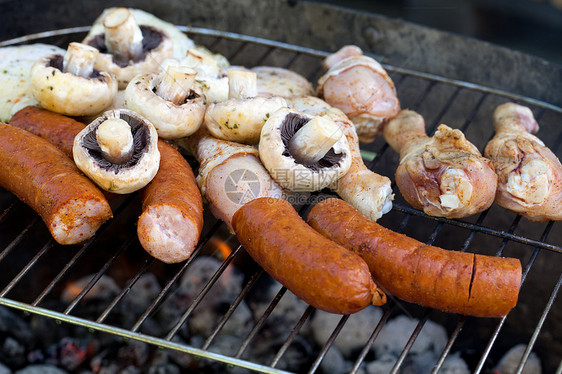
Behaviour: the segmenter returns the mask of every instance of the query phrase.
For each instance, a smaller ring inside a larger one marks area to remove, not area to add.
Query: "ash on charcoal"
[[[20,367],[26,363],[26,354],[28,349],[34,345],[35,341],[33,333],[25,321],[15,314],[10,311],[6,308],[0,306],[0,361],[9,367]]]
[[[50,345],[45,348],[32,351],[27,355],[28,361],[32,364],[37,363],[46,364],[50,364],[61,367],[69,371],[72,371],[77,369],[85,362],[90,359],[97,348],[97,344],[93,339],[84,340],[68,337],[63,337],[58,343]]]
[[[357,351],[362,349],[382,317],[382,313],[381,309],[373,306],[370,306],[357,313],[350,315],[334,342],[334,346],[339,349],[345,358],[349,358]],[[323,346],[333,332],[343,316],[316,310],[311,323],[312,333],[315,341],[319,346]]]
[[[101,301],[105,300],[109,300],[115,297],[120,292],[120,288],[110,276],[103,275],[92,287],[83,298],[82,301],[84,301],[96,299]],[[72,302],[84,289],[93,278],[94,278],[95,274],[91,274],[70,283],[66,286],[61,295],[61,300],[66,303]]]
[[[447,356],[439,372],[441,374],[469,374],[470,372],[467,363],[463,360],[458,352],[456,352]]]
[[[55,366],[49,365],[30,365],[23,369],[16,371],[15,374],[67,374],[67,372],[66,371]]]
[[[367,364],[366,369],[367,374],[388,374],[392,369],[397,361],[397,357],[391,354],[385,354],[376,360]]]
[[[519,365],[527,346],[523,344],[519,344],[510,349],[500,360],[494,371],[500,374],[508,374],[515,373]],[[542,367],[539,357],[533,352],[531,352],[522,370],[522,374],[538,374],[542,373]]]
[[[197,333],[202,333],[208,336],[214,329],[228,308],[240,294],[243,284],[243,275],[238,269],[231,265],[226,268],[197,307],[193,311],[187,323],[181,327],[180,334],[184,337],[190,336],[192,328]],[[195,258],[181,278],[178,287],[162,305],[159,310],[158,319],[164,328],[168,330],[172,328],[210,280],[222,264],[219,260],[205,255]],[[238,320],[245,318],[246,314],[242,306],[232,323],[238,323],[241,329],[246,322]],[[243,328],[242,333],[248,329]]]
[[[0,364],[0,374],[12,374],[12,371],[6,366],[1,363]]]
[[[372,346],[378,357],[388,353],[398,356],[402,351],[418,323],[417,319],[401,315],[389,321],[385,325]],[[416,339],[410,350],[410,354],[422,353],[429,350],[437,354],[441,353],[445,347],[447,342],[447,334],[444,327],[430,320],[427,320]]]

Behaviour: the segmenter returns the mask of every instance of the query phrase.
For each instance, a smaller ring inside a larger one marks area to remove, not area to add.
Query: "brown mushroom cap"
[[[78,134],[74,141],[73,154],[76,165],[100,187],[108,191],[121,194],[133,192],[147,185],[155,175],[159,167],[160,156],[157,146],[158,135],[154,126],[144,118],[132,111],[121,109],[106,112],[91,123]],[[109,161],[104,155],[101,147],[96,138],[96,131],[101,124],[111,118],[116,118],[124,120],[129,124],[133,139],[133,150],[131,157],[119,164]]]

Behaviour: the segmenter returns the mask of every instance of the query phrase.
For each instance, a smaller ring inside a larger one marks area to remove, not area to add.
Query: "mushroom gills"
[[[113,55],[113,62],[120,67],[125,67],[129,65],[131,61],[136,62],[142,61],[149,52],[159,46],[163,37],[162,33],[154,27],[145,25],[139,25],[143,37],[142,40],[142,52],[130,60],[128,59],[120,58],[119,56]],[[102,33],[97,35],[87,43],[101,52],[99,53],[111,54],[105,43],[106,36]]]
[[[283,152],[283,156],[296,158],[290,151],[289,145],[295,134],[309,122],[310,118],[305,117],[296,113],[292,112],[285,117],[285,122],[281,129],[281,137],[285,147]],[[336,153],[332,147],[325,153],[325,155],[316,162],[306,163],[308,162],[302,162],[302,164],[313,171],[317,171],[323,168],[331,167],[339,163],[344,155]]]
[[[132,136],[132,152],[128,160],[122,163],[114,163],[110,160],[104,157],[104,152],[98,142],[96,134],[98,129],[101,124],[97,126],[94,130],[85,135],[82,141],[82,146],[87,150],[89,155],[96,160],[100,167],[117,172],[121,169],[129,168],[136,164],[138,160],[142,155],[141,150],[145,148],[148,142],[149,134],[148,129],[132,117],[123,116],[122,120],[129,125]]]

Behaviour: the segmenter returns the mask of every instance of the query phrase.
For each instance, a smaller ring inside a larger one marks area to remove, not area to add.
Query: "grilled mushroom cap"
[[[202,124],[206,109],[205,100],[194,81],[196,73],[193,69],[170,65],[160,73],[150,73],[136,76],[129,84],[125,92],[125,103],[126,107],[139,113],[151,122],[156,127],[159,137],[167,139],[173,139],[188,136],[194,133]]]
[[[152,180],[159,168],[160,154],[157,147],[158,136],[155,128],[151,123],[133,111],[122,109],[106,112],[86,127],[75,137],[73,149],[74,161],[79,168],[100,187],[108,191],[121,194],[129,193],[142,188]]]
[[[273,114],[262,128],[259,146],[260,159],[275,180],[283,187],[292,191],[315,191],[320,190],[335,182],[349,170],[351,163],[350,148],[341,128],[334,122],[325,117],[313,117],[293,109],[283,108]]]
[[[125,8],[117,8],[105,14],[102,20],[104,32],[87,36],[83,42],[99,50],[100,54],[96,62],[96,67],[101,70],[110,72],[117,77],[119,89],[125,89],[132,78],[137,75],[157,71],[164,60],[174,57],[174,46],[168,32],[163,29],[152,26],[138,24],[132,12]]]
[[[271,97],[263,97],[257,96],[257,82],[256,73],[238,69],[228,69],[229,87],[229,100],[210,104],[207,108],[204,121],[210,133],[217,138],[247,144],[256,144],[260,138],[261,128],[272,113],[281,108],[287,106],[284,98],[275,96]]]
[[[111,104],[117,92],[117,82],[114,76],[104,71],[99,71],[93,67],[99,52],[95,48],[79,43],[70,43],[66,55],[55,54],[43,57],[37,61],[31,69],[30,78],[31,92],[41,107],[61,114],[73,116],[85,116],[99,113]]]

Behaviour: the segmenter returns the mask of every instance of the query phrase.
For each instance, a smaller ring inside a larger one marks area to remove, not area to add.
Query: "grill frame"
[[[265,373],[291,373],[274,368],[313,311],[311,307],[307,309],[269,366],[242,359],[243,354],[262,325],[287,290],[282,288],[252,330],[234,357],[215,353],[206,349],[252,286],[263,273],[260,269],[252,275],[240,295],[227,311],[224,318],[201,348],[176,343],[171,340],[224,271],[243,250],[240,245],[224,260],[222,265],[166,336],[159,338],[138,332],[142,325],[166,297],[181,275],[224,224],[216,221],[202,238],[192,257],[171,277],[158,296],[129,330],[105,323],[107,317],[135,283],[157,260],[147,259],[134,276],[130,278],[121,292],[95,321],[71,315],[88,292],[115,262],[117,258],[135,244],[136,234],[128,239],[102,266],[91,281],[62,313],[39,306],[58,284],[72,272],[72,268],[112,223],[108,223],[102,227],[95,237],[80,245],[72,258],[31,304],[6,297],[43,257],[57,245],[51,238],[0,292],[0,304],[34,314],[108,333],[187,353],[204,358]],[[556,223],[547,223],[539,240],[523,235],[514,234],[521,222],[521,216],[515,217],[507,232],[483,224],[489,211],[484,212],[475,218],[477,222],[430,217],[403,204],[395,203],[392,212],[404,215],[398,227],[403,231],[414,216],[436,224],[425,243],[433,244],[444,226],[454,226],[468,231],[469,235],[460,248],[463,252],[470,247],[475,235],[482,234],[499,238],[503,241],[495,254],[500,256],[510,241],[532,248],[530,259],[523,263],[523,284],[541,251],[546,250],[558,254],[562,253],[562,246],[547,243],[547,237]],[[453,94],[448,98],[434,120],[427,124],[428,132],[432,132],[455,101],[462,89],[482,95],[460,129],[465,130],[470,126],[485,100],[492,96],[528,104],[539,110],[537,117],[539,124],[545,112],[562,113],[562,108],[542,101],[479,85],[383,64],[391,74],[399,90],[403,81],[409,77],[429,82],[418,98],[411,103],[410,108],[416,110],[424,105],[435,85],[444,84],[454,88]],[[327,52],[240,34],[196,27],[179,27],[191,36],[216,39],[208,46],[212,51],[222,43],[242,43],[232,54],[225,56],[231,61],[237,60],[246,46],[261,46],[267,49],[266,53],[254,62],[258,65],[276,51],[286,51],[295,54],[284,67],[290,68],[300,56],[307,56],[319,60],[326,56]],[[518,369],[520,373],[552,308],[562,283],[562,272],[546,303],[540,318],[528,341],[527,349]],[[393,298],[385,308],[382,319],[374,329],[369,340],[360,353],[351,372],[356,373],[383,326],[400,303]],[[0,46],[11,45],[86,32],[90,27],[80,27],[35,34],[2,42]],[[38,216],[32,214],[31,222],[0,252],[0,263],[41,224]],[[434,311],[424,308],[420,321],[403,350],[392,372],[397,372],[425,323]],[[508,316],[498,320],[474,372],[481,372]],[[349,317],[343,315],[341,320],[309,369],[310,374],[315,372]],[[458,316],[458,321],[433,372],[437,372],[449,353],[469,317]],[[376,172],[389,146],[378,140],[364,150],[367,158],[375,153],[376,157],[367,165]],[[24,203],[13,201],[0,215],[0,225]],[[115,218],[138,197],[133,194],[125,199],[115,213]],[[320,71],[318,67],[307,77],[313,82]],[[559,150],[562,139],[562,134],[556,139],[554,151]]]

